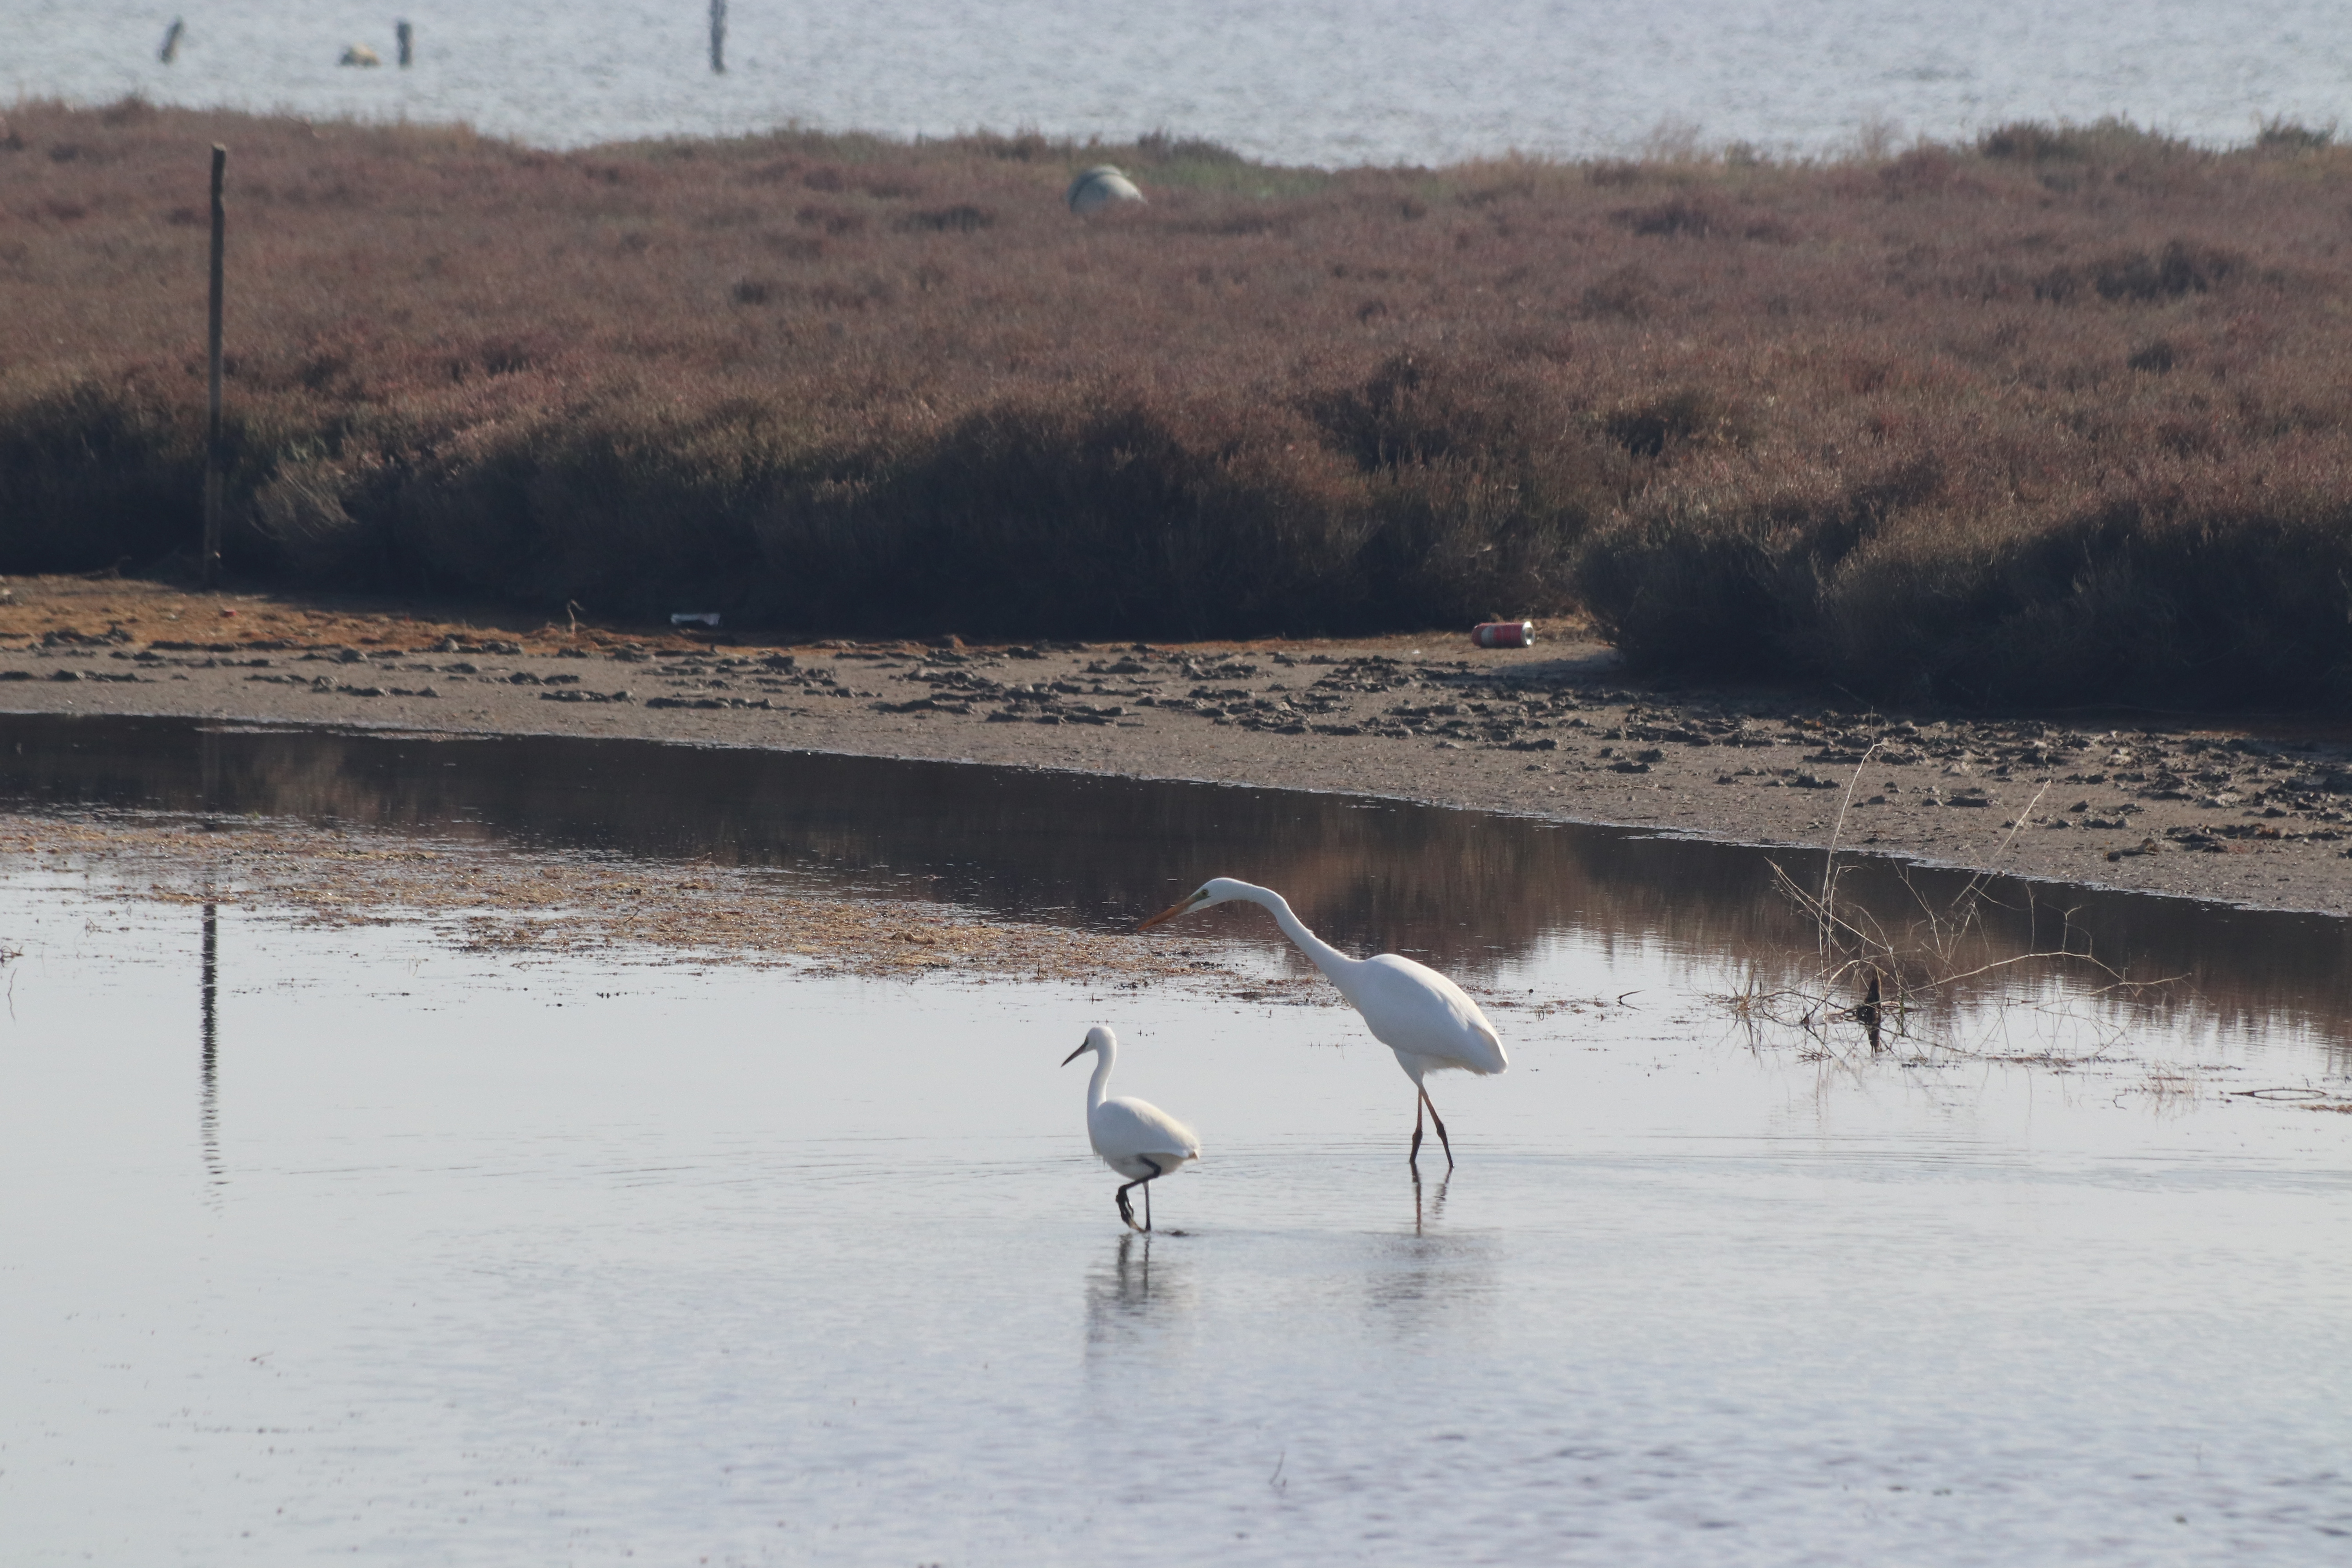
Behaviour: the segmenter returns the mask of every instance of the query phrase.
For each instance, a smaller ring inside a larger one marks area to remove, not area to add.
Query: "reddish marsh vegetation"
[[[2352,155],[2288,127],[2223,154],[2118,128],[2007,127],[1977,146],[1817,167],[1708,162],[1320,173],[1260,168],[1185,143],[1077,149],[989,137],[919,145],[799,134],[546,153],[444,130],[357,127],[156,110],[133,103],[93,112],[21,105],[0,142],[0,568],[142,565],[193,537],[201,419],[205,147],[230,142],[234,555],[246,569],[318,583],[485,592],[615,615],[715,607],[811,629],[1173,634],[1356,629],[1583,606],[1633,657],[1654,663],[1822,675],[1874,693],[2279,705],[2352,693],[2352,399],[2344,341],[2352,292]],[[1124,163],[1151,205],[1081,222],[1058,199],[1075,166]]]

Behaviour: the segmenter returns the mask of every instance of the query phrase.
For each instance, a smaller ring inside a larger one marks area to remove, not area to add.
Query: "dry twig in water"
[[[2068,990],[2057,1012],[2081,1023],[2077,1005],[2126,993],[2147,993],[2170,981],[2134,981],[2086,951],[2033,945],[2016,952],[1997,952],[1984,930],[1983,912],[1990,871],[1979,870],[1940,908],[1906,872],[1900,878],[1916,905],[1916,918],[1895,931],[1871,911],[1839,900],[1840,852],[1845,818],[1864,771],[1879,747],[1874,744],[1857,763],[1831,831],[1818,889],[1773,862],[1776,886],[1815,928],[1816,953],[1807,971],[1787,984],[1769,985],[1760,969],[1752,965],[1743,990],[1722,999],[1753,1036],[1768,1026],[1801,1031],[1819,1049],[1832,1049],[1831,1026],[1852,1024],[1876,1055],[1889,1036],[1918,1041],[1913,1019],[1930,1009],[1944,1026],[1951,1024],[1959,997],[2014,973],[2067,972],[2092,982]],[[1990,861],[1998,863],[2050,786],[2046,782],[2014,820]],[[2105,1041],[2093,1057],[2113,1048],[2113,1026],[2098,1026]],[[1947,1035],[1937,1046],[1946,1051],[1961,1049]],[[2058,1060],[2045,1050],[2030,1058]]]

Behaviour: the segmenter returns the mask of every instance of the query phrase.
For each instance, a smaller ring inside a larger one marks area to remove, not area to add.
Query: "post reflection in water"
[[[217,1102],[217,905],[207,901],[202,908],[200,1005],[200,1130],[205,1163],[213,1185],[224,1184],[225,1173],[219,1152]]]
[[[814,753],[545,737],[490,739],[210,726],[192,721],[12,715],[0,721],[15,743],[0,755],[0,801],[21,809],[126,809],[286,817],[531,851],[700,862],[769,875],[779,897],[803,889],[952,903],[1002,915],[1120,931],[1217,869],[1282,886],[1308,922],[1342,952],[1399,952],[1479,986],[1570,935],[1669,952],[1707,964],[1751,969],[1767,990],[1814,963],[1818,924],[1783,894],[1780,867],[1808,886],[1819,878],[1820,848],[1760,848],[1381,799]],[[1945,940],[1955,900],[1969,899],[1975,921],[1951,958],[1967,978],[1948,989],[1955,1003],[1997,1002],[2041,970],[2011,967],[2022,954],[2057,951],[2094,956],[2130,979],[2168,983],[2110,994],[2102,1005],[2134,1019],[2258,1034],[2294,1030],[2324,1045],[2332,1072],[2352,1060],[2352,921],[2318,914],[2215,907],[2176,899],[2043,884],[1861,857],[1841,857],[1840,907],[1902,940]],[[1210,912],[1187,938],[1289,949],[1242,920]]]

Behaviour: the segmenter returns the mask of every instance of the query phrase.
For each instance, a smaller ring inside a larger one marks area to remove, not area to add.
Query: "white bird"
[[[1116,1059],[1117,1040],[1109,1027],[1091,1026],[1080,1047],[1065,1058],[1064,1066],[1091,1049],[1099,1057],[1088,1087],[1087,1125],[1090,1142],[1096,1153],[1115,1172],[1131,1179],[1117,1190],[1114,1201],[1129,1226],[1148,1232],[1151,1229],[1150,1184],[1199,1158],[1201,1143],[1193,1130],[1146,1101],[1129,1097],[1106,1098],[1106,1088]],[[1135,1226],[1128,1193],[1139,1184],[1145,1189],[1146,1219],[1140,1228]]]
[[[1457,1068],[1483,1076],[1507,1071],[1507,1057],[1498,1036],[1475,1002],[1451,979],[1409,958],[1385,952],[1360,961],[1318,939],[1275,891],[1234,879],[1212,879],[1186,899],[1138,926],[1142,931],[1196,909],[1227,901],[1249,901],[1269,910],[1281,930],[1318,966],[1363,1017],[1374,1037],[1391,1048],[1400,1066],[1416,1086],[1416,1119],[1408,1160],[1415,1167],[1423,1135],[1422,1115],[1424,1107],[1444,1148],[1449,1172],[1454,1164],[1446,1131],[1423,1084],[1425,1073]]]

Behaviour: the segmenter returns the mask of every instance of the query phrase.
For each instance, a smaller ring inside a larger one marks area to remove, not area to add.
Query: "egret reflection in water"
[[[1150,1233],[1121,1231],[1111,1255],[1090,1265],[1086,1277],[1087,1339],[1090,1360],[1097,1350],[1110,1352],[1109,1361],[1116,1364],[1119,1349],[1148,1343],[1166,1345],[1171,1334],[1186,1326],[1199,1301],[1198,1274],[1179,1247],[1160,1239],[1160,1257],[1154,1258],[1155,1237]]]

